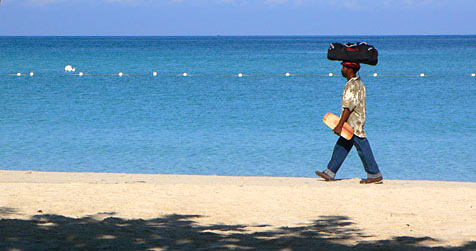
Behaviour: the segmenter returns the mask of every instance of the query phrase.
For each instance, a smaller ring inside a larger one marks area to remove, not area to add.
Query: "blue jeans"
[[[340,136],[334,148],[331,160],[330,160],[326,170],[323,171],[331,177],[335,178],[337,172],[343,163],[354,144],[355,145],[368,177],[369,178],[377,178],[382,176],[380,172],[377,164],[375,160],[369,143],[367,138],[361,138],[355,135],[351,140],[347,140]]]

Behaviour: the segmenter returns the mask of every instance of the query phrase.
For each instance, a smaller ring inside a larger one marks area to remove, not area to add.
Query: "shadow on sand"
[[[371,242],[360,242],[356,245],[350,246],[343,243],[347,240],[360,240],[365,237],[350,219],[344,216],[323,216],[310,224],[297,227],[283,227],[275,230],[247,231],[245,225],[199,225],[193,220],[205,216],[195,215],[169,215],[164,217],[147,220],[136,219],[130,220],[113,217],[114,213],[102,213],[97,215],[80,218],[72,218],[59,215],[36,215],[31,220],[8,219],[0,219],[0,250],[242,250],[246,249],[257,250],[428,250],[432,249],[421,243],[429,241],[438,241],[428,237],[423,238],[405,237],[396,237],[390,240]],[[476,242],[472,242],[460,247],[448,248],[439,247],[434,250],[476,250]],[[8,208],[0,208],[0,217],[14,213],[14,209]],[[267,227],[267,226],[251,226],[258,229]]]

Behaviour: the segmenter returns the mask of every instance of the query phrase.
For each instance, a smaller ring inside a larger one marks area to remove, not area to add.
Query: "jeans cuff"
[[[335,178],[336,174],[329,169],[327,167],[323,172],[328,175],[333,179]]]
[[[370,178],[377,178],[382,177],[382,176],[381,172],[379,172],[375,174],[371,174],[367,173],[367,177]]]

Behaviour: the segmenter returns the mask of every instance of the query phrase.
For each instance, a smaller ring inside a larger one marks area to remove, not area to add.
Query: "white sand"
[[[4,241],[11,241],[10,248],[15,246],[28,247],[36,237],[28,231],[22,233],[21,238],[10,232],[25,230],[12,227],[11,219],[18,219],[27,226],[42,224],[54,228],[59,223],[48,219],[41,221],[41,215],[54,215],[67,217],[72,219],[88,217],[100,221],[110,216],[127,220],[140,219],[149,220],[173,215],[201,215],[187,219],[195,226],[209,226],[221,223],[221,229],[209,228],[183,243],[173,237],[165,240],[157,234],[144,241],[160,249],[180,249],[181,245],[199,245],[189,247],[217,247],[217,240],[200,239],[207,232],[228,235],[245,231],[237,237],[242,249],[244,245],[255,248],[268,249],[271,243],[257,241],[257,236],[287,226],[289,231],[284,233],[297,239],[275,241],[273,245],[291,248],[297,245],[338,244],[337,248],[348,247],[360,247],[367,243],[385,245],[398,248],[434,246],[461,247],[468,250],[476,248],[476,183],[452,182],[384,180],[384,184],[361,185],[358,178],[327,183],[317,178],[255,177],[198,176],[182,175],[147,175],[125,174],[37,172],[25,171],[0,171],[0,216],[3,220],[0,229],[5,236]],[[74,228],[65,228],[62,237],[49,245],[67,246],[63,240],[79,235]],[[80,244],[68,239],[70,244],[80,247],[90,247],[97,237],[90,239],[85,235]],[[122,234],[112,229],[110,234],[100,237],[115,239]],[[151,231],[146,225],[134,228],[134,232]],[[173,230],[192,235],[183,228],[179,228],[175,225]],[[318,228],[312,223],[320,219]],[[333,235],[348,237],[332,239]],[[306,244],[302,240],[316,240]],[[37,241],[38,248],[45,244]],[[243,225],[238,228],[224,226]],[[227,248],[231,247],[227,238]],[[113,242],[107,245],[120,245]]]

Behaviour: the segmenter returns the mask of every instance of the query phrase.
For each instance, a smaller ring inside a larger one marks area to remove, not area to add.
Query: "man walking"
[[[360,77],[356,77],[356,73],[360,70],[360,64],[351,62],[342,62],[342,68],[341,73],[347,80],[342,99],[342,110],[340,120],[336,127],[332,130],[339,136],[346,121],[354,128],[354,136],[349,141],[340,136],[335,146],[332,157],[327,167],[323,172],[315,171],[316,174],[327,181],[334,181],[337,172],[343,163],[354,144],[367,174],[367,178],[360,181],[361,184],[382,183],[383,181],[382,175],[375,160],[368,140],[364,129],[366,114],[365,102],[366,92],[364,84],[361,82]]]

